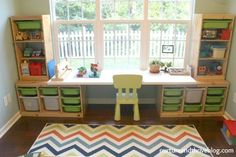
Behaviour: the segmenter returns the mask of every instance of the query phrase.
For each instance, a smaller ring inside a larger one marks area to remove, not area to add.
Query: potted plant
[[[172,67],[172,62],[167,62],[165,63],[164,64],[164,72],[168,72],[168,68]]]
[[[164,63],[158,60],[152,60],[150,63],[150,67],[149,71],[152,73],[159,73],[160,72],[160,68],[165,65],[164,64]]]

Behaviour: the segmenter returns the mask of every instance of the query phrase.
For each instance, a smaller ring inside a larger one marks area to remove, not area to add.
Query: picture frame
[[[162,45],[162,53],[174,53],[174,45]]]

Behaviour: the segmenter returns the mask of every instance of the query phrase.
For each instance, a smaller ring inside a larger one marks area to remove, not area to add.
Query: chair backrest
[[[119,75],[114,75],[113,78],[114,87],[117,89],[118,89],[118,95],[121,96],[123,92],[122,90],[125,89],[125,94],[127,98],[129,94],[130,93],[130,89],[133,89],[131,90],[134,95],[137,93],[137,89],[140,88],[141,88],[142,82],[142,75],[137,75],[125,74],[121,74]]]

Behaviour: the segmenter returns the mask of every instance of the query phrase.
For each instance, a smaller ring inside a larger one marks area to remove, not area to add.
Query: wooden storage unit
[[[37,116],[64,117],[78,117],[83,118],[84,116],[86,107],[85,106],[85,86],[78,86],[80,85],[74,86],[54,86],[48,85],[48,83],[47,82],[25,81],[18,81],[16,84],[17,93],[19,106],[20,110],[22,116]],[[72,89],[72,90],[76,89],[80,92],[79,93],[78,95],[64,95],[63,90],[64,88],[68,89]],[[25,104],[24,99],[26,99],[27,103],[33,103],[33,105],[32,109],[26,108],[24,102]],[[37,100],[37,103],[34,101],[31,102],[27,99]],[[34,109],[35,105],[37,105],[39,105],[38,106],[38,110]],[[78,99],[80,103],[75,103]],[[23,90],[23,94],[22,96],[22,92]],[[65,102],[67,103],[65,106]],[[67,104],[70,103],[72,104]]]
[[[228,82],[223,80],[219,81],[215,80],[211,80],[211,81],[202,82],[198,82],[197,85],[175,86],[163,86],[162,91],[161,105],[160,116],[163,117],[180,117],[203,116],[222,116],[224,113],[227,97],[229,83]],[[170,89],[174,89],[180,91],[182,88],[182,91],[181,96],[175,97],[177,96],[170,97],[172,96],[167,97],[165,96],[166,90],[168,91]],[[196,98],[189,99],[190,95],[191,94],[195,96],[199,96],[198,98],[194,97]],[[192,89],[194,92],[189,94],[189,89]],[[202,93],[196,93],[197,90],[202,90]],[[171,102],[168,104],[164,103],[166,102]]]
[[[192,64],[194,68],[194,77],[199,80],[210,79],[225,79],[227,69],[228,59],[230,51],[231,42],[234,22],[234,15],[214,14],[196,14],[194,19],[195,25],[194,23],[193,34],[192,50],[193,56],[193,62]]]
[[[38,81],[49,80],[51,75],[53,74],[53,70],[48,70],[55,67],[54,66],[51,34],[50,15],[42,15],[40,16],[16,16],[10,17],[10,19],[12,30],[13,42],[15,50],[19,79],[22,80],[33,80]]]

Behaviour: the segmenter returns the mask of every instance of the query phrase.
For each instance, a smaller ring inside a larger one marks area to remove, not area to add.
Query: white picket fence
[[[119,30],[114,31],[104,31],[104,57],[128,57],[126,56],[133,57],[139,57],[141,44],[141,31],[128,31],[130,32]],[[70,35],[66,32],[60,32],[58,35],[59,48],[60,54],[60,58],[94,58],[94,53],[95,49],[94,42],[94,31],[80,31],[78,32],[70,32]],[[182,32],[178,32],[174,35],[172,32],[168,32],[152,31],[150,37],[150,57],[155,57],[161,54],[161,45],[166,44],[175,45],[175,55],[181,58],[184,56],[186,40],[186,34]]]

